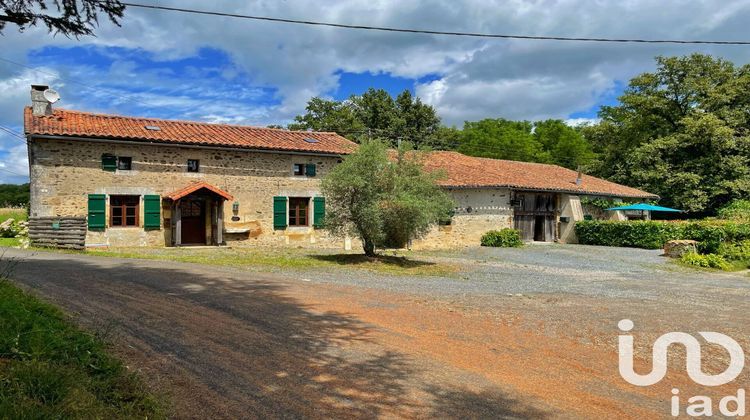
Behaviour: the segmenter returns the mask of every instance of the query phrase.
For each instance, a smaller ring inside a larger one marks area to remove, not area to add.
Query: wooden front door
[[[206,229],[205,206],[205,202],[201,200],[186,198],[180,202],[181,220],[181,243],[186,245],[193,244],[200,244],[205,245],[206,241]]]

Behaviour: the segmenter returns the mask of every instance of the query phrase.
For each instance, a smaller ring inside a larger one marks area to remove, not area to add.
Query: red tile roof
[[[349,154],[356,148],[356,144],[335,133],[329,132],[312,132],[196,122],[97,114],[61,109],[55,109],[52,116],[33,116],[30,107],[26,107],[24,113],[25,131],[27,135],[49,135],[104,139],[112,139],[159,143],[211,146],[334,154]],[[146,126],[158,127],[158,130],[148,130]],[[317,140],[312,142],[305,139]]]
[[[649,199],[658,197],[657,195],[584,174],[580,185],[576,185],[577,171],[572,170],[555,165],[472,157],[455,152],[439,151],[427,153],[424,159],[426,170],[444,170],[447,177],[439,182],[442,186],[460,188],[495,187],[506,187],[518,189],[567,192],[571,193]]]
[[[26,135],[49,135],[104,139],[112,139],[171,144],[179,144],[335,154],[347,154],[356,150],[356,144],[335,133],[295,131],[267,128],[109,115],[58,109],[50,116],[37,117],[32,115],[30,107],[26,107],[24,115]],[[459,188],[496,187],[507,187],[520,189],[552,191],[637,198],[659,198],[656,195],[584,174],[581,185],[576,185],[577,172],[554,165],[471,157],[455,152],[440,151],[428,153],[425,163],[427,169],[444,169],[448,178],[440,182],[442,186]],[[221,195],[225,194],[232,199],[227,193],[206,184],[195,189],[207,188]],[[149,130],[145,126],[155,126],[160,130]],[[305,141],[314,138],[317,142]]]
[[[212,185],[205,182],[194,182],[186,187],[165,195],[164,198],[169,199],[175,201],[201,189],[206,189],[218,195],[226,200],[232,200],[234,196]]]

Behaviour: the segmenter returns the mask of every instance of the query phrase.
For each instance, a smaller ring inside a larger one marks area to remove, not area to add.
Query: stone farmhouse
[[[68,219],[85,220],[86,229],[79,231],[81,247],[118,246],[256,245],[352,248],[352,239],[331,237],[321,228],[325,215],[325,200],[320,191],[320,180],[346,155],[356,150],[356,144],[334,133],[301,131],[96,114],[53,108],[42,94],[48,87],[32,85],[32,105],[23,111],[28,147],[31,191],[30,218],[32,225],[41,226],[40,235],[55,238]],[[442,170],[448,175],[441,183],[457,201],[454,217],[411,246],[421,248],[478,245],[480,236],[488,230],[509,227],[519,228],[526,240],[574,242],[573,224],[584,217],[580,196],[644,199],[659,198],[652,194],[551,165],[470,157],[454,152],[431,152],[424,157],[427,170]]]

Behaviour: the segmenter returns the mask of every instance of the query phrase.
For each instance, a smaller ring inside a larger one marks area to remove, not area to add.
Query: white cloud
[[[598,118],[569,118],[564,121],[568,126],[575,127],[577,127],[585,125],[590,125],[598,123],[601,120]]]
[[[151,106],[171,109],[175,117],[253,124],[282,123],[303,110],[307,99],[335,89],[339,82],[338,71],[386,73],[413,78],[435,73],[442,78],[417,86],[418,94],[435,107],[448,125],[486,117],[530,119],[563,118],[591,108],[612,91],[617,81],[624,82],[638,73],[653,69],[653,56],[707,52],[726,57],[742,65],[750,60],[750,50],[741,47],[574,43],[498,40],[362,31],[272,23],[128,8],[121,29],[103,20],[96,37],[73,40],[48,35],[41,27],[21,33],[6,29],[1,57],[24,62],[27,52],[49,45],[68,46],[89,44],[142,50],[156,61],[193,56],[200,48],[209,47],[226,52],[234,63],[216,70],[229,80],[243,73],[251,86],[241,95],[254,95],[262,87],[274,88],[279,105],[260,105],[250,110],[235,99],[238,92],[203,86],[197,73],[195,83],[171,79],[169,74],[132,72],[133,64],[126,59],[116,61],[106,73],[86,67],[86,63],[62,73],[53,62],[45,64],[49,71],[104,88],[116,85],[146,87],[135,97]],[[464,0],[424,0],[407,2],[394,0],[342,0],[325,2],[261,0],[257,2],[173,0],[161,4],[247,14],[383,26],[534,35],[701,39],[742,39],[750,12],[750,1],[671,1],[631,0],[619,2],[594,2],[583,0]],[[62,82],[0,62],[0,124],[18,126],[21,107],[28,103],[28,84],[46,79],[59,88]],[[127,109],[127,101],[101,89],[73,102],[63,89],[64,106],[115,111]]]

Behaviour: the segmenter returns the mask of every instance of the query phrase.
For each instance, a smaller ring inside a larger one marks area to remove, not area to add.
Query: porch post
[[[217,220],[217,236],[216,234],[217,245],[222,245],[223,241],[223,227],[224,201],[226,201],[222,199],[218,201]]]
[[[176,246],[181,246],[181,230],[182,224],[181,217],[180,200],[177,200],[174,204],[175,207],[174,212],[175,237],[174,241]]]

